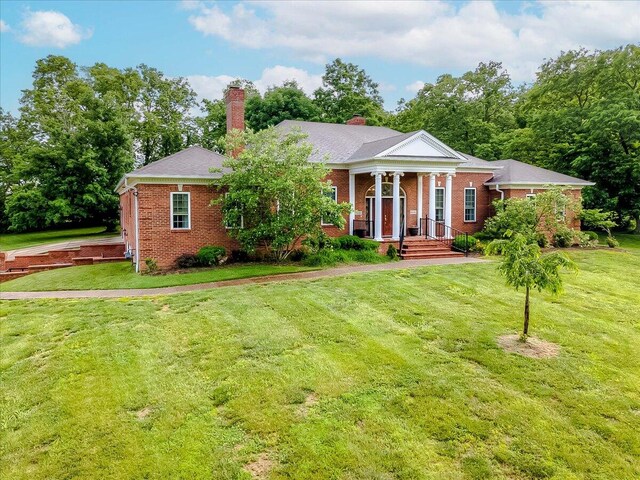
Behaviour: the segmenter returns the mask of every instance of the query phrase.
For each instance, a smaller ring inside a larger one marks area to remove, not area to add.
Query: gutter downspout
[[[499,184],[496,184],[496,191],[500,193],[501,197],[501,201],[505,200],[504,199],[504,191],[499,189]]]
[[[133,190],[135,210],[135,233],[136,237],[135,244],[136,242],[135,249],[135,270],[137,274],[140,270],[139,253],[139,229],[138,206],[138,192],[137,188]]]

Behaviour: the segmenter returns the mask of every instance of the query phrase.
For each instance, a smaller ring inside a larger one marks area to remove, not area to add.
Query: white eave
[[[580,188],[588,186],[593,186],[596,184],[592,182],[500,182],[490,181],[484,183],[485,186],[503,189],[538,189],[550,186],[563,186],[576,188]]]
[[[121,194],[128,189],[134,187],[138,184],[178,184],[207,185],[213,183],[213,181],[221,177],[213,174],[209,175],[194,175],[190,176],[178,175],[155,175],[133,174],[134,173],[124,175],[117,185],[114,191]]]

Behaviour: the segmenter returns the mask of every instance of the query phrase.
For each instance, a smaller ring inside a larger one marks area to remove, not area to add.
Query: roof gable
[[[422,130],[412,133],[412,134],[395,145],[379,153],[376,157],[420,157],[433,158],[454,159],[466,161],[464,157],[433,136]]]

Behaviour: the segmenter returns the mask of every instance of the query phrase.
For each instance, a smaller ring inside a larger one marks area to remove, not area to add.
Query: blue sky
[[[628,43],[640,43],[640,2],[450,2],[442,1],[420,2],[217,2],[192,0],[170,1],[3,1],[0,6],[0,106],[13,112],[17,111],[21,90],[30,87],[32,71],[36,60],[50,54],[61,54],[84,66],[100,61],[120,68],[144,63],[159,68],[167,75],[188,77],[200,97],[216,98],[231,78],[242,77],[255,81],[260,89],[293,77],[310,93],[318,86],[326,63],[336,57],[359,64],[379,83],[388,109],[393,109],[398,99],[412,97],[422,82],[431,82],[445,72],[457,74],[472,69],[481,61],[495,60],[504,62],[515,82],[531,81],[542,59],[555,56],[562,50],[584,46],[590,48],[611,48]]]

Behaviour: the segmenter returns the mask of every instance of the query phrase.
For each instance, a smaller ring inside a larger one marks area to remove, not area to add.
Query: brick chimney
[[[242,88],[235,86],[230,86],[225,93],[227,132],[231,132],[233,130],[244,130],[245,126],[244,117],[244,109],[245,111],[244,103],[245,93]]]
[[[346,122],[347,125],[366,125],[366,118],[358,114],[354,114],[353,117]]]

